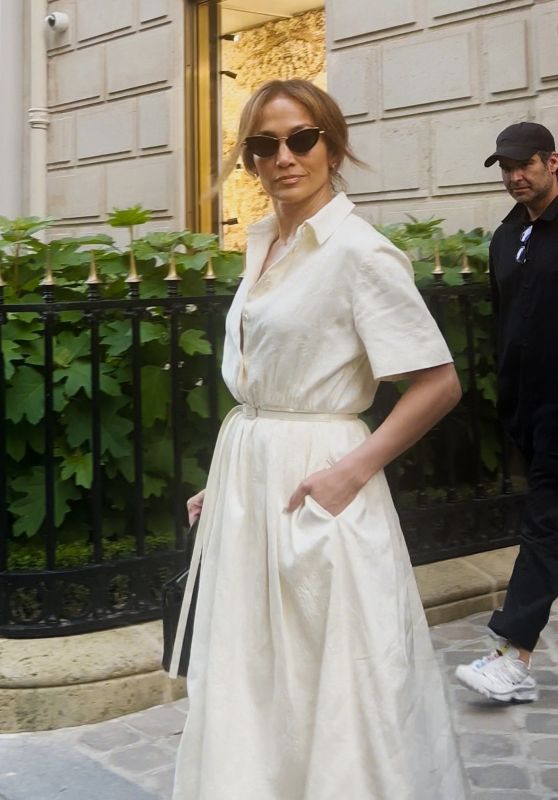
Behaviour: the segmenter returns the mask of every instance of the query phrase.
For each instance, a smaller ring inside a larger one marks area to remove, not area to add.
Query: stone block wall
[[[558,0],[392,0],[383,3],[366,0],[327,0],[328,89],[340,103],[351,127],[351,137],[357,154],[370,166],[369,170],[345,169],[352,197],[362,214],[373,222],[386,223],[405,221],[407,213],[422,219],[434,216],[445,218],[447,231],[481,226],[492,231],[512,204],[502,187],[498,165],[485,169],[482,162],[494,148],[496,134],[509,123],[533,119],[550,127],[558,139]]]
[[[184,225],[183,108],[183,0],[49,0],[48,10],[68,13],[70,25],[65,33],[48,32],[48,94],[49,116],[48,163],[48,213],[62,220],[54,233],[104,230],[107,211],[137,203],[155,212],[150,228],[177,229]]]

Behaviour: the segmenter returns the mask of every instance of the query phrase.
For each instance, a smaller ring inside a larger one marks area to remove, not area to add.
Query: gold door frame
[[[212,195],[211,188],[219,172],[220,150],[219,75],[220,51],[219,43],[220,23],[219,0],[186,0],[185,27],[185,115],[185,148],[187,228],[194,231],[220,233],[220,194]]]

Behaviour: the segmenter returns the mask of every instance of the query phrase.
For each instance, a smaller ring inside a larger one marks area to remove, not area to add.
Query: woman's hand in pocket
[[[356,478],[352,470],[347,470],[344,465],[337,463],[330,468],[318,471],[308,476],[301,482],[292,495],[285,511],[291,513],[303,504],[305,496],[309,495],[324,509],[333,516],[337,516],[343,512],[355,498],[363,485]]]
[[[205,488],[195,495],[188,499],[187,504],[188,521],[191,526],[199,518],[203,505],[205,494]]]

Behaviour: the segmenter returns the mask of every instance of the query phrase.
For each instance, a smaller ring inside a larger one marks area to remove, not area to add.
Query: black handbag
[[[168,672],[170,668],[185,589],[189,574],[193,548],[197,530],[197,521],[189,529],[186,541],[186,556],[187,566],[163,585],[161,594],[163,630],[163,646],[162,665],[164,670]],[[178,668],[178,675],[186,677],[189,663],[194,623],[194,619],[199,583],[199,565],[196,565],[198,570],[195,581]]]

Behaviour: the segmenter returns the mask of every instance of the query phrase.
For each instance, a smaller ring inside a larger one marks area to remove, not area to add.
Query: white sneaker
[[[465,686],[489,698],[505,702],[509,702],[513,700],[521,702],[531,702],[538,699],[538,691],[536,682],[530,674],[530,665],[525,664],[519,657],[519,651],[507,642],[492,653],[467,665],[459,665],[456,670],[456,678]]]

